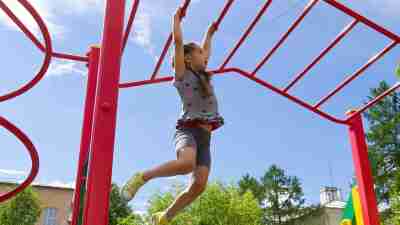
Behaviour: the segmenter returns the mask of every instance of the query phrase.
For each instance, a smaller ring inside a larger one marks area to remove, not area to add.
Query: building
[[[42,213],[38,222],[36,225],[68,225],[68,221],[71,211],[71,202],[73,195],[74,189],[69,187],[54,186],[48,185],[42,185],[38,184],[32,186],[33,190],[37,193],[42,206]],[[0,182],[0,193],[5,193],[15,188],[15,184],[6,182]]]
[[[322,209],[321,213],[317,216],[312,216],[304,219],[303,223],[298,225],[336,225],[340,224],[343,212],[347,202],[343,202],[341,193],[339,189],[335,187],[323,187],[320,192],[320,202]]]

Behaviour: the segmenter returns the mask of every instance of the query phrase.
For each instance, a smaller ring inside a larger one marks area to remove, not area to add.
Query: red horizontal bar
[[[172,76],[165,76],[161,78],[157,78],[148,80],[137,81],[122,83],[119,84],[119,88],[127,88],[140,86],[144,85],[160,83],[172,81],[175,78]],[[208,71],[209,73],[214,74],[218,74],[218,72],[216,71]]]
[[[318,108],[333,96],[337,93],[348,84],[358,77],[360,75],[366,70],[373,64],[377,61],[393,48],[398,44],[395,42],[393,42],[383,49],[383,50],[373,57],[363,66],[352,75],[349,77],[333,90],[330,93],[315,104],[314,108]]]
[[[234,55],[252,31],[263,15],[272,3],[272,0],[268,0],[264,5],[250,25],[237,43],[233,50],[231,51],[229,55],[224,62],[220,68],[220,69],[224,69]]]
[[[289,29],[281,38],[278,42],[272,49],[263,59],[256,67],[256,68],[251,74],[254,76],[261,68],[271,57],[286,40],[288,37],[293,31],[300,23],[310,11],[316,4],[319,1],[317,0],[311,0],[304,10],[299,18],[293,23]]]
[[[365,105],[354,113],[353,112],[352,116],[347,119],[347,122],[351,121],[352,118],[358,114],[360,114],[367,110],[369,108],[373,106],[378,102],[393,92],[400,87],[400,82],[397,82],[394,86],[384,92],[383,93],[372,100]]]
[[[325,55],[343,39],[355,26],[358,22],[357,20],[353,20],[350,24],[347,25],[335,39],[331,42],[329,46],[322,51],[319,56],[314,59],[312,63],[307,66],[300,74],[296,76],[284,90],[284,92],[288,92],[288,90],[292,87],[310,71]]]
[[[173,36],[172,32],[171,32],[164,46],[163,50],[159,59],[153,72],[151,76],[151,80],[155,79],[155,78],[157,75],[164,60],[168,50],[172,43],[173,37]],[[183,6],[182,7],[182,18],[184,18],[186,14],[186,11],[191,1],[192,0],[186,0]]]
[[[396,42],[400,42],[400,36],[386,29],[372,21],[358,13],[339,2],[335,0],[323,0],[332,6],[342,11],[348,15],[360,21],[366,25],[383,34]]]
[[[58,58],[71,60],[84,62],[88,62],[88,57],[86,57],[74,55],[62,53],[53,52],[52,55],[54,57]]]
[[[140,86],[149,84],[153,84],[165,82],[171,81],[175,78],[171,76],[162,78],[149,79],[151,80],[136,81],[127,83],[123,83],[119,84],[119,88],[127,88]]]
[[[140,1],[141,0],[135,0],[132,7],[129,18],[126,29],[124,35],[123,44],[123,48],[122,50],[124,51],[127,44],[128,39],[131,31],[132,29],[133,23],[135,19],[135,15],[136,16]]]

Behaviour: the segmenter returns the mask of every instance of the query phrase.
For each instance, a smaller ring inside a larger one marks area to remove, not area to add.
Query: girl
[[[175,148],[177,155],[177,159],[163,164],[152,169],[136,173],[123,187],[121,191],[122,196],[126,201],[130,201],[141,187],[147,182],[155,178],[189,174],[192,173],[192,179],[189,186],[181,193],[177,197],[170,207],[163,212],[158,212],[152,216],[152,225],[166,225],[183,209],[194,201],[205,190],[209,175],[211,163],[210,144],[211,132],[223,125],[224,121],[218,112],[218,105],[211,81],[211,75],[205,72],[210,55],[212,38],[217,28],[214,23],[210,26],[205,36],[201,47],[194,42],[183,44],[182,29],[181,28],[182,8],[179,8],[176,12],[173,19],[173,33],[175,49],[173,65],[175,72],[175,78],[173,83],[179,93],[182,103],[182,112],[180,117],[177,122],[176,131],[174,137]]]

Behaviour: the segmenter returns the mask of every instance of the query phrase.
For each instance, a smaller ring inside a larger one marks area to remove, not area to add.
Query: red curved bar
[[[31,171],[25,181],[18,186],[18,187],[11,191],[5,194],[1,195],[0,196],[0,202],[2,202],[14,196],[25,189],[28,186],[32,183],[36,176],[38,172],[39,168],[39,159],[38,154],[33,144],[27,136],[20,130],[19,129],[4,118],[0,116],[0,126],[2,126],[9,131],[15,135],[24,145],[27,149],[29,153],[32,163]]]
[[[33,34],[17,17],[3,2],[4,1],[0,1],[0,6],[4,11],[13,21],[23,32],[34,44],[38,49],[44,53],[46,53],[46,49],[43,45]],[[52,52],[52,56],[58,58],[73,60],[77,61],[86,62],[88,61],[88,57],[69,54],[62,53]]]
[[[39,82],[44,76],[49,67],[52,55],[52,47],[51,38],[47,27],[42,19],[35,9],[25,0],[18,0],[21,5],[29,12],[37,23],[43,35],[45,42],[45,56],[42,67],[33,79],[29,82],[18,89],[2,96],[0,96],[0,102],[5,101],[18,96],[24,93],[29,90]],[[0,6],[21,29],[23,32],[29,36],[33,35],[15,16],[7,6],[0,0]],[[33,41],[36,45],[35,41]]]

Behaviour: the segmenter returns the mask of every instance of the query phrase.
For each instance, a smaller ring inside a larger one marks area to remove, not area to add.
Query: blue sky
[[[211,179],[234,183],[247,172],[259,178],[270,165],[276,164],[286,170],[288,174],[298,176],[301,180],[307,201],[314,203],[319,201],[319,191],[322,186],[333,185],[340,187],[346,193],[353,171],[350,146],[346,127],[326,121],[248,80],[230,74],[214,78],[221,109],[227,124],[215,133],[212,140],[213,164]],[[0,104],[0,114],[14,123],[32,139],[40,154],[41,167],[36,182],[50,184],[71,184],[75,178],[78,155],[86,81],[86,68],[83,64],[53,59],[51,68],[44,79],[31,91],[15,99]],[[180,111],[179,99],[175,89],[168,83],[120,90],[116,144],[115,148],[113,180],[120,185],[134,172],[174,158],[172,139],[175,121]],[[259,77],[267,80],[282,88],[294,75],[305,67],[351,19],[324,3],[320,3],[259,73]],[[56,51],[84,55],[90,45],[100,43],[103,18],[104,0],[30,0],[44,17],[52,33],[53,44]],[[315,102],[389,43],[388,39],[360,25],[297,85],[291,90],[293,94],[308,101]],[[135,26],[124,56],[121,77],[122,81],[147,79],[151,73],[158,55],[170,31],[172,15],[180,1],[143,0]],[[0,94],[4,94],[27,82],[38,69],[43,56],[0,12],[0,42],[2,69]],[[248,40],[233,59],[230,65],[250,70],[272,46],[306,5],[307,1],[281,0],[274,3]],[[362,76],[327,103],[323,108],[335,115],[343,117],[345,111],[364,103],[369,90],[382,79],[394,84],[394,67],[399,57],[400,49],[396,47]],[[221,63],[264,1],[236,1],[215,37],[214,47],[210,65],[211,70]],[[21,181],[29,170],[30,161],[23,146],[4,129],[0,129],[0,139],[3,155],[0,159],[0,180],[11,181]],[[183,26],[185,39],[200,41],[209,23],[216,18],[225,1],[198,0],[193,2]],[[395,32],[400,33],[400,18],[395,14],[400,5],[397,0],[373,0],[357,1],[343,0],[342,2]],[[143,209],[149,196],[157,190],[166,190],[175,182],[184,182],[187,176],[168,179],[160,179],[147,185],[132,204],[135,209]],[[37,33],[34,23],[14,1],[5,1],[27,22],[32,30]],[[171,69],[167,60],[161,70],[161,74],[171,75]],[[128,1],[127,12],[132,4]]]

